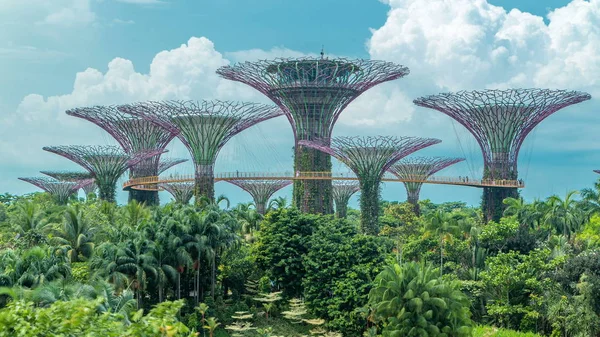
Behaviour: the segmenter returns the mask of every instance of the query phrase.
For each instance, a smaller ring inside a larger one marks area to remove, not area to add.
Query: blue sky
[[[213,73],[218,66],[237,61],[318,53],[324,44],[327,53],[338,56],[383,59],[408,65],[412,72],[406,78],[372,89],[347,108],[333,134],[337,135],[410,135],[442,138],[444,144],[424,151],[423,155],[466,156],[469,162],[444,171],[440,175],[480,175],[480,155],[472,136],[439,113],[412,106],[411,98],[443,91],[492,87],[543,87],[582,90],[598,95],[600,72],[600,0],[488,0],[312,0],[294,1],[272,0],[159,0],[54,0],[6,0],[0,3],[0,168],[0,192],[23,193],[35,191],[35,187],[15,179],[19,176],[31,176],[43,169],[78,169],[74,164],[40,150],[43,145],[112,143],[112,139],[95,126],[64,116],[64,110],[76,106],[119,103],[148,99],[178,98],[185,99],[220,98],[268,102],[256,92],[241,85],[220,80]],[[527,186],[522,193],[528,199],[590,186],[596,177],[590,170],[600,167],[596,131],[598,101],[593,100],[560,112],[544,121],[524,144],[519,165]],[[291,164],[291,132],[284,119],[271,121],[239,135],[227,145],[217,163],[217,170],[286,170]],[[421,196],[438,202],[456,200],[478,204],[481,190],[447,186],[424,186]],[[251,200],[248,195],[233,186],[219,182],[216,193],[225,193],[235,202]],[[401,184],[386,184],[383,198],[395,200],[406,198]],[[173,156],[189,156],[178,143],[169,146]],[[190,171],[184,164],[179,171]]]

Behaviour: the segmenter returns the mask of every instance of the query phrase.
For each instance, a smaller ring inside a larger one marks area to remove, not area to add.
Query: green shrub
[[[386,267],[375,279],[375,285],[369,294],[369,305],[375,308],[375,317],[383,326],[383,337],[398,336],[412,337],[417,336],[471,336],[471,323],[469,308],[469,300],[460,290],[459,282],[446,280],[439,278],[439,272],[429,264],[423,263],[409,262],[401,265],[395,264]]]

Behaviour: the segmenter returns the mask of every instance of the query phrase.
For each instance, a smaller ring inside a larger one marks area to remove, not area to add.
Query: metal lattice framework
[[[407,155],[424,148],[442,142],[437,139],[410,137],[393,137],[379,136],[377,137],[337,137],[330,140],[320,141],[301,141],[302,145],[316,149],[332,156],[348,166],[356,175],[360,183],[361,195],[360,199],[361,209],[361,224],[364,232],[375,235],[378,231],[378,222],[380,191],[380,182],[385,172],[396,162]]]
[[[452,165],[465,160],[464,158],[425,157],[407,157],[400,160],[390,167],[388,171],[390,172],[402,180],[425,180],[439,171]],[[407,202],[411,203],[414,207],[416,214],[420,214],[418,201],[420,192],[423,182],[405,181],[403,183],[407,192]]]
[[[231,180],[230,183],[239,187],[249,193],[253,198],[256,209],[259,214],[265,214],[267,204],[272,195],[279,190],[291,184],[292,180]]]
[[[518,154],[523,142],[530,131],[548,116],[565,107],[591,99],[589,94],[575,91],[540,89],[509,89],[503,90],[463,91],[455,93],[446,93],[419,98],[413,101],[417,105],[437,110],[456,120],[471,132],[481,147],[484,160],[484,178],[499,179],[510,179],[514,180],[518,178],[517,164]],[[497,220],[502,214],[502,200],[507,197],[517,197],[517,190],[505,189],[495,194],[491,189],[484,189],[484,196],[483,200],[484,214],[487,220]]]
[[[218,154],[221,149],[233,136],[250,127],[262,121],[282,115],[282,111],[275,106],[253,103],[234,102],[213,100],[196,102],[190,101],[145,102],[119,107],[121,111],[144,118],[164,128],[170,132],[175,133],[190,152],[195,166],[196,184],[195,189],[196,202],[200,202],[203,197],[214,200],[214,165]]]
[[[319,172],[331,171],[331,159],[320,152],[298,146],[300,141],[331,138],[333,128],[339,116],[346,106],[365,91],[378,84],[406,76],[410,72],[407,67],[389,62],[369,60],[330,59],[315,58],[279,59],[240,63],[235,65],[222,67],[216,72],[224,78],[247,84],[267,96],[283,110],[293,129],[296,144],[294,166],[295,171]],[[315,213],[333,213],[331,181],[295,181],[294,186],[294,204],[304,212]]]
[[[84,192],[86,196],[95,191],[97,187],[94,181],[93,175],[89,172],[63,171],[39,171],[43,174],[51,177],[56,179],[60,181],[75,182],[86,181],[88,182],[80,187]]]
[[[127,154],[123,150],[116,146],[83,146],[75,145],[73,146],[56,146],[44,147],[43,150],[60,155],[82,166],[92,174],[99,189],[99,198],[105,200],[113,202],[115,198],[116,184],[120,176],[128,169],[144,160],[160,154],[164,152],[163,150],[154,150],[131,154]]]
[[[132,116],[121,111],[115,106],[95,106],[68,110],[66,113],[71,116],[82,118],[95,124],[103,129],[111,135],[120,145],[127,154],[141,153],[139,152],[158,150],[162,152],[176,135],[172,130],[165,129],[151,122],[136,116]],[[146,159],[132,166],[130,170],[130,176],[133,178],[151,176],[159,174],[159,166],[160,154]],[[154,191],[140,191],[130,190],[130,199],[152,205],[159,204],[158,192]]]
[[[174,158],[164,159],[165,158],[161,159],[158,165],[158,175],[159,175],[163,173],[167,170],[177,165],[185,162],[189,160],[187,159]]]
[[[347,209],[349,200],[353,194],[360,190],[360,186],[358,181],[334,181],[332,186],[333,188],[333,197],[335,204],[337,217],[341,218],[345,218],[347,214]]]
[[[163,183],[158,186],[162,187],[165,190],[169,192],[174,198],[176,203],[187,205],[190,201],[194,194],[195,185],[194,182],[182,182],[180,183]]]
[[[93,179],[90,178],[77,181],[62,181],[49,177],[27,177],[23,178],[17,178],[21,180],[32,184],[47,192],[54,197],[57,203],[63,205],[67,203],[69,198],[79,189],[84,186],[92,183]]]

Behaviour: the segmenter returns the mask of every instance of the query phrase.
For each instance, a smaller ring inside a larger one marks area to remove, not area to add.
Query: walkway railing
[[[279,172],[221,172],[215,174],[215,182],[221,181],[238,180],[357,180],[356,174],[349,172],[342,173],[334,172]],[[457,185],[478,187],[524,188],[526,184],[521,180],[505,180],[483,179],[474,179],[466,177],[449,177],[414,175],[399,179],[390,173],[387,173],[383,176],[382,181],[391,182],[409,182],[435,184]],[[146,190],[157,190],[156,184],[165,183],[192,182],[196,179],[193,174],[175,175],[171,175],[157,177],[156,176],[137,178],[132,179],[122,184],[124,189],[132,188]]]

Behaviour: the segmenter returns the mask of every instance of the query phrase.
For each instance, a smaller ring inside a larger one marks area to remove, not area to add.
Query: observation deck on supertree
[[[141,118],[137,117],[121,112],[114,106],[95,106],[68,110],[66,113],[71,116],[82,118],[95,124],[103,129],[111,135],[121,146],[126,154],[132,154],[144,151],[151,151],[158,150],[163,152],[170,141],[177,135],[170,131]],[[145,159],[130,168],[130,177],[134,178],[158,175],[160,154],[152,157]],[[147,205],[159,205],[158,191],[145,191],[133,189],[129,191],[129,199],[144,203]]]
[[[455,93],[446,93],[419,98],[413,101],[416,105],[437,110],[453,118],[473,134],[480,146],[483,154],[484,164],[483,178],[498,180],[517,180],[518,176],[517,164],[518,154],[523,142],[530,131],[548,116],[565,107],[591,99],[589,94],[575,91],[540,89],[509,89],[503,90],[463,91]],[[518,192],[516,188],[502,188],[486,187],[483,192],[482,207],[485,221],[499,220],[504,210],[503,200],[509,197],[518,198]]]
[[[176,203],[182,204],[184,205],[188,205],[191,199],[194,195],[195,184],[192,182],[183,182],[179,183],[166,183],[160,184],[160,187],[169,192],[174,198]]]
[[[381,179],[386,171],[396,162],[407,155],[424,148],[442,142],[437,139],[410,137],[395,137],[379,136],[377,137],[337,137],[330,140],[300,141],[301,145],[313,148],[333,156],[346,165],[355,173],[359,181],[361,193],[360,199],[361,215],[361,224],[363,231],[367,234],[378,234],[378,223]]]
[[[60,155],[82,166],[92,174],[99,189],[99,198],[111,202],[115,201],[116,184],[120,176],[128,169],[144,160],[163,153],[165,150],[153,150],[132,154],[128,154],[116,146],[82,146],[75,145],[71,146],[56,146],[44,147],[43,150]]]
[[[411,180],[423,179],[424,181],[434,174],[443,169],[454,164],[466,160],[463,158],[425,157],[407,157],[402,159],[390,167],[388,170],[390,172],[400,179]],[[407,195],[407,202],[413,205],[415,214],[420,215],[420,209],[418,204],[420,191],[423,184],[423,182],[415,182],[405,181],[403,183],[406,189]]]
[[[94,181],[93,175],[88,172],[62,171],[39,171],[43,174],[53,178],[60,181],[73,182],[77,183],[81,181],[89,180],[87,184],[80,187],[84,192],[86,196],[95,191],[97,187]]]
[[[197,102],[187,101],[146,102],[120,106],[121,111],[143,118],[175,134],[189,150],[195,167],[195,198],[197,205],[204,197],[214,202],[214,165],[220,150],[233,136],[258,123],[284,114],[275,106],[253,103],[230,102],[214,100]]]
[[[333,128],[339,116],[346,106],[365,91],[378,84],[403,77],[409,73],[409,68],[389,62],[367,60],[327,59],[321,53],[321,58],[279,59],[240,63],[235,65],[221,67],[216,73],[224,78],[247,84],[267,96],[283,110],[293,129],[295,140],[294,169],[297,172],[331,172],[331,158],[321,152],[301,146],[299,142],[331,138]],[[329,214],[333,213],[332,184],[331,180],[296,180],[294,184],[293,203],[304,212]]]
[[[334,181],[332,185],[333,189],[333,198],[335,203],[336,215],[339,218],[346,218],[347,214],[348,202],[352,195],[360,190],[360,184],[356,181]]]
[[[249,193],[253,198],[256,209],[258,213],[264,215],[266,212],[266,207],[271,196],[279,190],[291,184],[292,180],[231,180],[230,183],[239,187]]]
[[[17,178],[23,181],[30,183],[49,193],[55,199],[58,204],[63,205],[67,203],[69,198],[81,188],[87,184],[93,183],[93,179],[82,180],[78,182],[66,181],[60,181],[56,179],[48,177],[27,177],[25,178]]]

